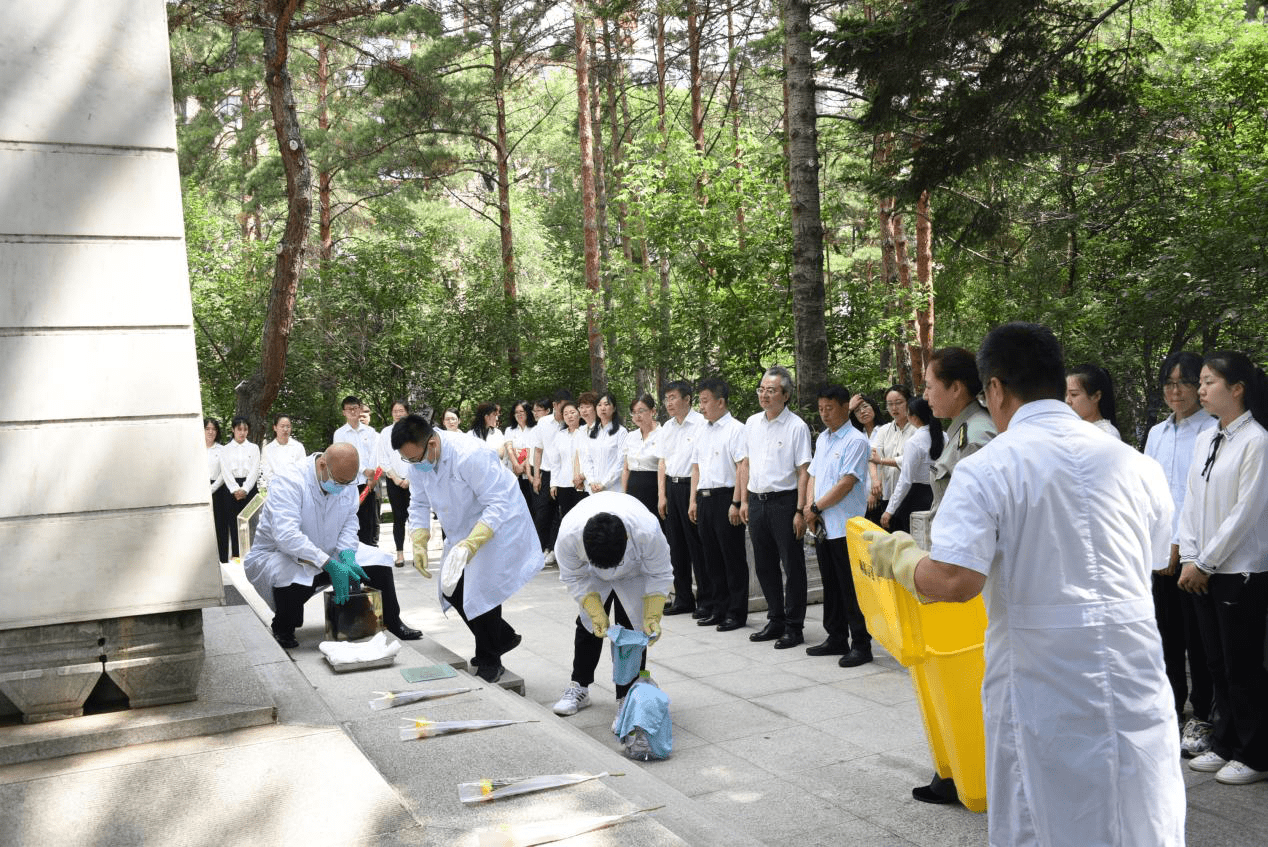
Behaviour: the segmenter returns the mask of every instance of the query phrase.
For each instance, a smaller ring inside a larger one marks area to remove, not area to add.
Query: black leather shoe
[[[664,609],[663,614],[667,616],[672,615],[686,614],[693,613],[695,609],[694,605],[675,603]]]
[[[768,623],[759,631],[750,635],[749,640],[755,642],[761,642],[775,640],[784,635],[785,629],[783,625],[768,621]]]
[[[813,656],[843,655],[849,651],[848,644],[828,639],[818,644],[805,649],[806,655]]]
[[[774,645],[774,649],[787,649],[802,644],[805,640],[800,630],[788,630],[778,639]]]
[[[728,616],[716,627],[717,631],[722,632],[732,631],[742,628],[746,625],[745,621],[738,618]]]
[[[422,632],[409,627],[402,622],[398,622],[385,626],[386,630],[399,639],[405,641],[417,640],[422,638]]]
[[[692,613],[692,619],[701,620],[707,618],[712,617],[712,613],[708,608],[702,607],[697,607]]]
[[[717,626],[721,624],[726,620],[725,615],[713,615],[697,620],[697,626]]]
[[[271,630],[273,636],[279,645],[287,649],[295,648],[299,646],[298,640],[296,638],[293,631],[289,632],[279,632],[276,630]]]
[[[870,650],[861,650],[857,648],[853,648],[837,662],[840,667],[846,668],[860,666],[873,661],[873,657]]]
[[[935,774],[929,785],[912,788],[912,798],[925,803],[936,804],[950,804],[958,802],[958,793],[953,779],[944,779]]]
[[[499,656],[503,655],[513,650],[521,644],[522,640],[522,635],[516,632],[498,654]]]
[[[496,664],[480,665],[476,671],[476,676],[485,682],[491,684],[497,683],[501,679],[505,672],[505,668],[499,663]]]

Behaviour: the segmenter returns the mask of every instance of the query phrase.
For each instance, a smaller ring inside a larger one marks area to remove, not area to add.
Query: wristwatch
[[[821,510],[814,501],[810,505],[810,509],[814,515],[821,515]]]
[[[731,503],[731,507],[736,508],[740,508],[741,504],[739,501],[732,501]]]

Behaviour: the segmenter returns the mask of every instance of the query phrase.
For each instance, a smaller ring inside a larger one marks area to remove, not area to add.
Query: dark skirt
[[[658,475],[656,471],[630,471],[628,481],[626,493],[638,499],[654,515],[658,515]]]

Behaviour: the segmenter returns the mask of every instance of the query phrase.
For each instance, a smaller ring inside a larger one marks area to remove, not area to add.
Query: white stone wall
[[[164,1],[155,0],[5,0],[0,3],[0,364],[0,540],[5,588],[0,593],[0,629],[202,607],[220,603],[221,584],[210,511],[181,206]]]

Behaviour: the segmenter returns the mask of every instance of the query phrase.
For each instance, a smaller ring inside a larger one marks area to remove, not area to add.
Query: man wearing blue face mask
[[[455,607],[474,637],[476,674],[487,682],[495,683],[505,671],[499,658],[519,644],[522,638],[502,617],[501,604],[530,580],[544,565],[540,543],[517,479],[502,462],[499,455],[466,434],[435,430],[425,418],[411,414],[395,422],[390,444],[407,464],[410,495],[409,518],[415,568],[426,578],[433,576],[427,567],[427,547],[430,536],[431,514],[434,510],[446,534],[438,591],[442,611]]]
[[[561,580],[582,608],[574,630],[574,658],[570,684],[553,708],[557,715],[569,716],[590,705],[589,686],[593,681],[609,623],[609,616],[624,628],[640,629],[654,641],[660,634],[660,624],[668,592],[674,581],[668,543],[656,518],[638,499],[620,492],[598,492],[584,499],[562,519],[555,548]],[[616,685],[617,714],[630,685]],[[638,628],[632,625],[629,613],[641,614]]]
[[[275,613],[271,627],[274,637],[284,648],[298,647],[295,629],[303,624],[303,604],[322,586],[332,585],[337,603],[345,603],[353,587],[362,581],[381,591],[385,629],[404,641],[419,639],[422,633],[403,624],[395,590],[391,555],[358,542],[357,491],[354,483],[361,463],[355,446],[339,442],[276,475],[262,509],[254,543],[243,564],[247,578]]]

